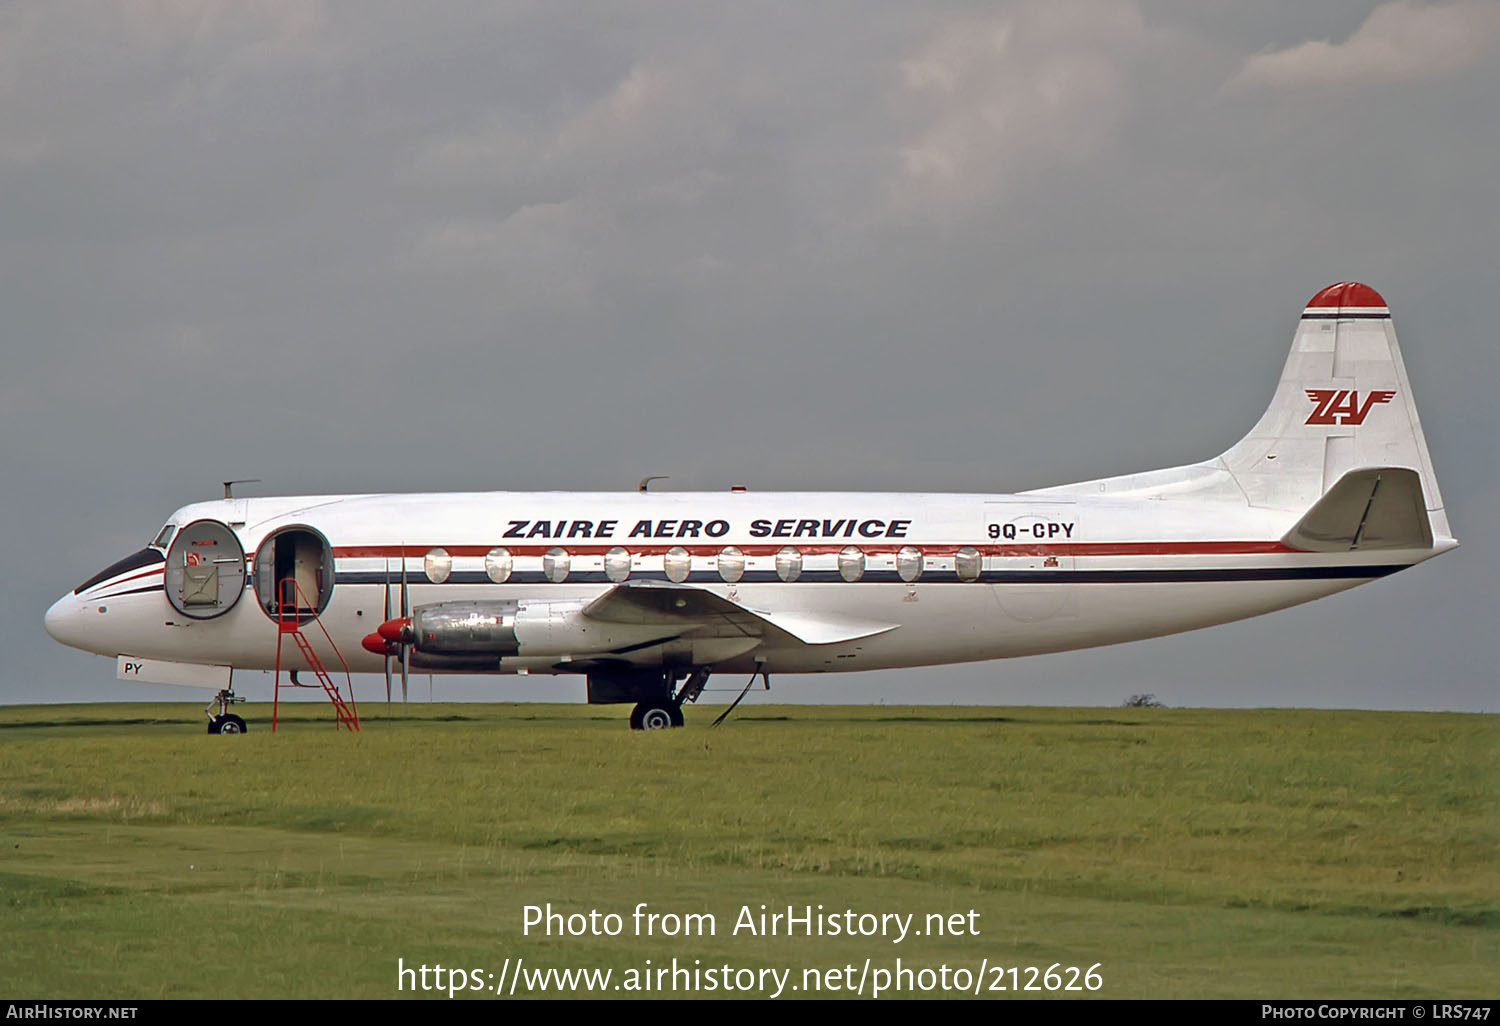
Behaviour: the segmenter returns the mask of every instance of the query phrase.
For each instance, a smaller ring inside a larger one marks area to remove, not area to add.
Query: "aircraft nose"
[[[49,635],[58,642],[76,647],[78,643],[78,633],[77,628],[79,617],[80,603],[75,595],[69,593],[52,604],[45,614],[44,625]]]

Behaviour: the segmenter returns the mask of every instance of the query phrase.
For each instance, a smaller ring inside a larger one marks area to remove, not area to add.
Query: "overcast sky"
[[[48,1],[0,5],[0,505],[4,673],[0,702],[197,698],[197,691],[116,684],[112,661],[60,647],[41,628],[51,600],[149,539],[176,506],[217,495],[223,478],[263,477],[257,493],[632,487],[643,474],[671,474],[670,488],[1010,491],[1209,458],[1240,437],[1268,402],[1301,307],[1323,284],[1365,280],[1389,300],[1461,551],[1321,603],[1207,631],[1108,649],[970,666],[776,681],[781,700],[1111,704],[1145,690],[1174,705],[1495,709],[1496,317],[1500,255],[1500,2],[1027,1],[1014,3],[578,4],[161,0],[113,5]],[[494,678],[471,687],[438,678],[437,696],[582,697],[576,680]],[[250,675],[240,690],[263,699],[270,685]]]

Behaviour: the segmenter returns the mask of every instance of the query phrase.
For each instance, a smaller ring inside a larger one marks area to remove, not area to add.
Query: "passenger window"
[[[682,583],[688,578],[691,568],[691,557],[687,550],[680,546],[674,546],[664,554],[664,568],[668,579],[675,583]]]
[[[490,550],[485,556],[485,570],[488,577],[491,581],[497,584],[506,583],[513,569],[513,561],[511,555],[505,547],[497,547]]]
[[[862,578],[865,568],[865,557],[861,549],[856,546],[848,546],[840,551],[837,560],[840,575],[847,582],[856,582]]]
[[[624,582],[629,577],[631,570],[631,555],[627,549],[617,546],[608,550],[604,557],[604,571],[608,580],[615,583]]]
[[[963,581],[970,582],[977,580],[982,574],[982,558],[979,552],[972,546],[964,546],[958,550],[955,556],[955,569],[958,577]]]
[[[424,572],[429,581],[434,584],[441,584],[447,581],[451,573],[452,567],[452,557],[445,549],[438,547],[427,552],[424,558]]]
[[[924,567],[924,558],[921,550],[913,546],[904,546],[897,554],[896,560],[898,574],[902,581],[909,583],[914,582],[921,577]]]
[[[741,550],[733,546],[728,546],[721,550],[717,558],[717,568],[722,580],[728,583],[736,583],[742,579],[745,569],[745,556]]]
[[[788,582],[796,581],[800,576],[802,571],[802,555],[797,547],[787,546],[778,551],[775,558],[776,571],[781,580]]]

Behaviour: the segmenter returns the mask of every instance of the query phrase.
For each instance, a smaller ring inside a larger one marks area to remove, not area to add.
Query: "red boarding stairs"
[[[292,578],[286,578],[279,583],[277,615],[278,634],[272,732],[277,728],[280,690],[284,687],[303,688],[321,687],[333,705],[336,717],[336,729],[346,728],[352,732],[360,731],[350,672],[346,661],[317,615],[316,609]],[[301,628],[303,616],[317,625],[342,665],[350,696],[347,703],[331,678],[323,662],[313,649]],[[287,684],[282,684],[282,645],[289,635],[296,644],[302,656],[317,678],[318,684],[303,684],[291,675],[296,671],[289,671]]]

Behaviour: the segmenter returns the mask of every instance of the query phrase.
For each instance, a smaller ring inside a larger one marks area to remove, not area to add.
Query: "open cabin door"
[[[305,527],[289,527],[275,532],[262,542],[255,556],[255,590],[262,609],[274,620],[284,611],[300,623],[316,618],[327,606],[334,584],[334,562],[332,548],[320,533]]]

